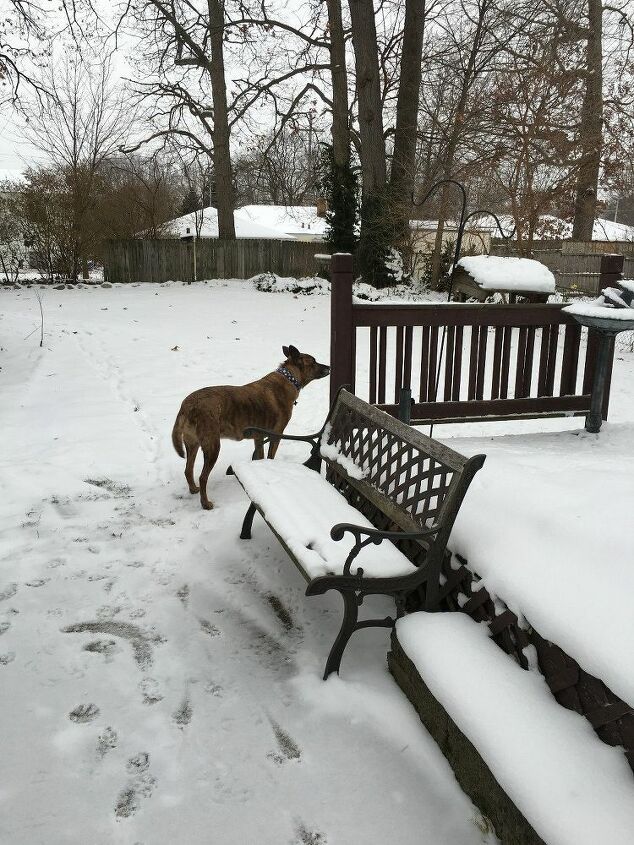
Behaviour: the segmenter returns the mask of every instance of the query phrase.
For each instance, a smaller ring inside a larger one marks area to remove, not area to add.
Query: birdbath
[[[563,309],[577,320],[580,324],[596,331],[599,335],[599,345],[591,397],[590,411],[585,420],[585,430],[591,433],[599,433],[602,423],[602,406],[610,359],[610,340],[621,332],[634,329],[634,309],[632,302],[634,295],[634,281],[621,281],[618,288],[611,287],[604,289],[598,299],[590,303],[576,303]]]

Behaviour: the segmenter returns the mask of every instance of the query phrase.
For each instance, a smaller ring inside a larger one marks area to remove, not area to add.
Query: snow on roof
[[[16,169],[4,168],[0,168],[0,183],[8,182],[21,183],[25,183],[25,178],[21,170]]]
[[[240,207],[236,211],[240,216],[256,224],[293,236],[310,234],[322,236],[326,234],[328,227],[325,217],[318,217],[316,206],[300,206],[266,205],[255,204]]]
[[[597,218],[594,223],[593,234],[593,240],[618,241],[634,241],[634,226],[619,223],[602,218]]]
[[[631,798],[632,776],[621,750],[605,746],[577,714],[561,706],[548,689],[542,676],[537,671],[524,671],[491,640],[487,626],[478,624],[463,613],[411,613],[396,623],[399,641],[433,695],[440,701],[453,721],[481,754],[497,781],[543,840],[551,845],[595,845],[609,840],[610,845],[629,845],[634,839],[634,807]]]
[[[523,258],[480,255],[465,257],[459,260],[458,265],[471,275],[476,283],[485,290],[526,291],[544,293],[555,293],[555,278],[551,271],[544,265],[536,260]]]
[[[197,234],[196,219],[198,215],[200,230],[198,236],[208,238],[218,238],[218,214],[216,209],[210,206],[199,212],[193,212],[182,216],[171,221],[167,224],[169,231],[177,237],[181,237],[188,234]],[[234,214],[234,220],[237,238],[279,239],[290,240],[294,239],[291,235],[285,234],[278,229],[269,228],[244,216],[237,210]],[[202,213],[202,223],[199,222]]]
[[[601,241],[634,241],[634,227],[624,224],[616,223],[603,218],[597,218],[594,223],[592,240]],[[545,214],[539,217],[535,230],[535,238],[569,239],[572,237],[573,224],[553,215]],[[475,219],[478,228],[489,231],[493,237],[499,236],[499,231],[494,218],[490,215],[484,215]],[[510,236],[515,225],[514,220],[510,215],[498,215],[505,237]]]

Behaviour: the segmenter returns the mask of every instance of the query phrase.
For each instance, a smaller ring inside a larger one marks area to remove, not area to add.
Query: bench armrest
[[[378,545],[384,540],[417,540],[437,534],[440,529],[440,524],[435,524],[429,528],[414,532],[396,531],[385,531],[347,523],[338,523],[331,529],[330,536],[335,541],[340,541],[346,532],[353,534],[355,541],[343,567],[343,575],[350,575],[350,568],[353,561],[361,549],[370,544]],[[357,575],[363,576],[363,571],[361,568],[357,571]],[[363,534],[366,539],[361,539]]]
[[[311,445],[310,457],[304,462],[304,466],[319,473],[321,469],[321,464],[320,443],[323,432],[323,428],[319,431],[313,434],[307,435],[293,435],[275,432],[261,427],[249,427],[244,430],[243,434],[246,438],[257,434],[261,436],[263,445],[276,440],[285,440],[305,442]]]
[[[256,433],[262,435],[264,440],[284,439],[285,440],[303,441],[315,445],[321,437],[323,431],[308,435],[293,435],[275,432],[264,428],[256,427],[248,427],[243,432],[243,436],[248,438]]]

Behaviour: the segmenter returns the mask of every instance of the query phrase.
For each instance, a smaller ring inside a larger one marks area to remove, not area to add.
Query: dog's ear
[[[283,346],[282,349],[283,354],[286,358],[290,357],[289,347],[285,346]]]
[[[286,354],[293,359],[296,359],[300,357],[300,352],[295,346],[291,345],[288,347],[288,351]]]

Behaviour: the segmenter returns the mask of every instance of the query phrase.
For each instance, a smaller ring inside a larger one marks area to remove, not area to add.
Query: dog
[[[211,386],[195,391],[184,399],[175,421],[172,433],[172,443],[178,455],[186,459],[185,476],[191,495],[200,492],[201,507],[206,510],[213,508],[206,491],[208,477],[218,458],[221,439],[243,440],[245,429],[252,427],[262,428],[281,434],[287,426],[301,389],[314,380],[330,375],[330,367],[317,362],[313,356],[299,352],[295,345],[281,347],[286,360],[275,370],[256,381],[240,386]],[[203,451],[204,463],[197,487],[194,481],[193,470],[199,447]],[[255,451],[253,456],[257,459],[265,458],[262,437],[254,433]],[[280,439],[274,439],[269,443],[268,458],[274,458]]]

